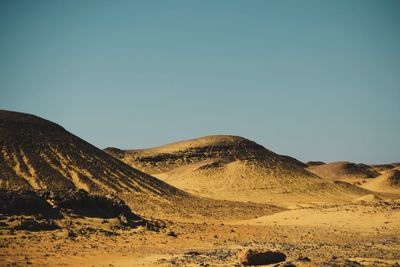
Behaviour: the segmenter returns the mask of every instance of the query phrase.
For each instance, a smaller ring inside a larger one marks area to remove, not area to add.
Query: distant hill
[[[349,200],[364,195],[367,191],[346,183],[322,179],[306,170],[306,164],[287,156],[279,155],[250,140],[238,136],[220,135],[199,138],[146,149],[124,151],[116,148],[106,148],[107,152],[130,165],[142,171],[155,176],[179,188],[198,195],[221,199],[260,202],[267,202],[288,205],[292,203],[302,203]]]
[[[394,163],[390,164],[382,164],[370,165],[374,170],[380,173],[394,169],[400,170],[400,163]]]
[[[335,162],[324,164],[308,164],[307,170],[323,178],[333,179],[342,180],[340,179],[359,178],[372,178],[376,177],[380,175],[380,173],[370,166],[365,164],[359,164],[343,161],[339,162]]]

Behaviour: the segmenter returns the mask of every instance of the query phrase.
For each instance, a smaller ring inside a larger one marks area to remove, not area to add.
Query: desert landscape
[[[0,0],[0,267],[23,266],[51,267],[55,266],[92,267],[128,266],[189,266],[350,267],[400,267],[400,0],[217,0],[186,1],[181,0]]]
[[[343,162],[326,163],[318,161],[304,163],[292,157],[278,154],[244,137],[225,135],[208,136],[147,149],[98,148],[67,131],[60,125],[30,114],[1,110],[0,115],[0,266],[244,266],[248,265],[295,266],[400,266],[400,163],[372,165]]]

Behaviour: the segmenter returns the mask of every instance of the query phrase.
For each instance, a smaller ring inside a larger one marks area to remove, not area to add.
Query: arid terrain
[[[0,266],[240,266],[244,265],[299,266],[400,266],[400,163],[390,163],[371,165],[346,162],[325,163],[317,161],[304,163],[289,156],[280,155],[246,138],[228,135],[210,136],[169,144],[154,148],[124,150],[117,148],[100,149],[72,134],[57,124],[32,115],[0,110]]]

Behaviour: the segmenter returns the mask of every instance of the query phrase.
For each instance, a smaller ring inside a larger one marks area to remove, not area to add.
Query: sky
[[[328,162],[342,160],[369,163],[400,162],[400,1],[336,0],[222,1],[132,1],[57,0],[45,1],[1,0],[0,5],[0,108],[34,114],[58,123],[71,132],[101,148],[112,146],[126,149],[151,147],[180,140],[216,134],[229,134],[242,136],[255,141],[276,153],[289,155],[304,161],[319,160]]]

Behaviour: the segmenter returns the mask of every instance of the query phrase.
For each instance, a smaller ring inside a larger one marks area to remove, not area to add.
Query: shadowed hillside
[[[67,131],[59,125],[32,115],[7,111],[0,111],[0,185],[1,189],[36,189],[64,190],[69,189],[83,189],[89,192],[137,192],[149,195],[184,195],[184,193],[169,185],[157,179],[132,168],[90,144]]]

